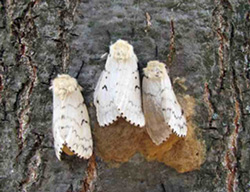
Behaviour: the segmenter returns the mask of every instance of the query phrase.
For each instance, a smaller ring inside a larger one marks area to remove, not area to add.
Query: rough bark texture
[[[117,0],[5,0],[0,0],[0,133],[1,142],[0,149],[0,191],[8,192],[19,191],[84,192],[88,191],[105,192],[146,192],[163,192],[244,191],[250,191],[250,93],[249,34],[250,24],[249,17],[250,3],[246,0],[215,0],[211,1],[199,0]],[[169,142],[157,147],[153,146],[146,133],[140,128],[131,126],[122,120],[107,128],[98,128],[93,103],[93,90],[106,61],[100,56],[108,51],[110,43],[120,38],[128,40],[133,46],[138,57],[140,71],[149,60],[156,59],[166,62],[177,94],[187,115],[192,136],[182,139],[172,136]],[[96,154],[88,162],[75,157],[63,156],[63,161],[59,162],[54,153],[52,131],[52,95],[49,89],[52,79],[62,73],[67,73],[77,78],[79,83],[83,88],[83,92],[90,114]]]

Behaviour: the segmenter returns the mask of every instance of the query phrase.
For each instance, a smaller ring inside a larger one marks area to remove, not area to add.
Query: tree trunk
[[[184,1],[142,0],[44,0],[28,0],[24,1],[12,0],[0,0],[0,9],[0,136],[1,140],[0,169],[0,191],[9,192],[17,191],[84,192],[88,191],[105,192],[161,192],[250,191],[250,91],[249,36],[250,23],[249,18],[250,2],[245,0]],[[121,119],[109,127],[102,128],[97,125],[93,101],[93,94],[96,83],[105,64],[105,58],[100,57],[109,50],[109,45],[120,38],[127,40],[133,45],[138,58],[140,73],[150,59],[166,62],[175,92],[188,120],[188,135],[184,138],[179,138],[173,134],[168,141],[159,146],[154,145],[145,131],[138,127],[133,127]],[[57,160],[53,147],[52,124],[52,94],[49,89],[52,79],[63,73],[67,73],[76,78],[83,89],[83,94],[90,114],[95,154],[88,161],[63,154],[62,161]]]

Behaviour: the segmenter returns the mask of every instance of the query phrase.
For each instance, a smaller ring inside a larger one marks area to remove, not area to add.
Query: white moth
[[[116,121],[118,117],[122,117],[132,124],[142,127],[145,125],[145,121],[144,116],[142,111],[141,100],[140,80],[139,75],[137,63],[137,58],[133,50],[133,47],[126,41],[122,40],[118,40],[117,42],[110,46],[110,54],[109,54],[106,62],[105,69],[101,74],[95,89],[94,98],[94,102],[97,112],[97,119],[100,126],[106,126]]]
[[[143,69],[145,76],[143,79],[143,104],[144,112],[146,120],[146,129],[153,142],[158,145],[167,139],[173,131],[179,136],[185,136],[187,133],[187,127],[186,120],[184,116],[183,112],[177,100],[172,87],[171,82],[164,64],[157,61],[150,61],[147,65],[147,67]]]
[[[78,84],[76,80],[68,75],[63,74],[54,79],[52,84],[53,94],[53,132],[55,152],[58,159],[60,160],[62,151],[63,151],[69,155],[75,154],[80,157],[88,159],[92,154],[93,145],[90,126],[89,123],[89,117],[87,109],[84,103],[84,100],[81,93],[81,88]]]

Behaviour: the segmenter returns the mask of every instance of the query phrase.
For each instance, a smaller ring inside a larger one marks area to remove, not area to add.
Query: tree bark
[[[103,0],[28,0],[24,1],[10,0],[0,0],[0,136],[1,140],[0,151],[0,191],[84,192],[88,191],[105,192],[141,192],[189,192],[218,191],[239,192],[250,191],[250,88],[249,40],[250,28],[250,2],[245,0],[184,1],[142,0],[121,0],[117,1]],[[189,133],[186,138],[179,138],[174,135],[166,142],[158,147],[153,144],[143,129],[130,125],[121,119],[113,125],[105,128],[99,127],[96,121],[95,109],[93,105],[93,93],[96,83],[106,61],[100,56],[109,51],[109,45],[120,38],[127,40],[133,45],[138,58],[140,73],[150,59],[164,61],[168,67],[175,91],[188,119]],[[67,73],[76,78],[83,89],[83,94],[89,111],[94,142],[94,154],[88,161],[64,155],[61,162],[57,160],[54,152],[52,130],[52,94],[49,89],[52,79],[63,73]]]

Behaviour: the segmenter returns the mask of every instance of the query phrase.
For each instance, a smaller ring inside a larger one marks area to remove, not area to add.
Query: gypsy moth
[[[137,58],[133,50],[133,47],[126,41],[122,40],[118,40],[117,42],[110,46],[110,54],[109,54],[106,62],[105,69],[101,74],[95,89],[94,98],[94,102],[97,112],[97,119],[100,126],[105,126],[110,124],[117,120],[118,117],[122,117],[132,124],[137,125],[141,127],[145,125],[145,121],[144,116],[142,111],[141,100],[141,95],[139,73],[137,63]]]
[[[158,61],[151,61],[147,63],[147,67],[143,69],[145,76],[143,79],[143,107],[146,120],[146,129],[149,135],[155,144],[158,145],[168,138],[173,131],[179,136],[185,136],[187,133],[187,126],[185,117],[175,95],[172,87],[171,82],[164,64]]]
[[[89,117],[88,112],[81,93],[81,88],[78,84],[76,80],[68,75],[64,74],[59,76],[53,80],[51,89],[53,90],[53,128],[54,146],[57,158],[60,160],[62,151],[69,155],[75,154],[80,157],[88,159],[92,154],[93,144],[89,122]]]

